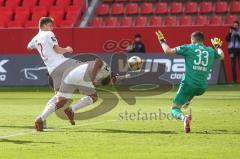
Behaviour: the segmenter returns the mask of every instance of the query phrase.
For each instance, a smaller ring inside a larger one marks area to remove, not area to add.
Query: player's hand
[[[211,38],[212,45],[216,48],[220,48],[221,47],[223,43],[221,39],[216,37],[212,39]]]
[[[73,49],[69,46],[68,46],[64,49],[66,49],[68,53],[72,53],[73,51]]]
[[[165,40],[163,33],[159,30],[155,32],[159,41],[161,42],[159,43],[163,43],[166,42],[166,38]]]

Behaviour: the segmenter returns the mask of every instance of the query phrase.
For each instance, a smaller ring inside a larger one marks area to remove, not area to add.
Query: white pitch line
[[[47,129],[42,133],[47,132],[51,131],[51,132],[62,129],[73,128],[86,126],[95,125],[103,124],[105,123],[119,121],[117,120],[104,120],[106,121],[102,121],[90,123],[85,123],[76,125],[66,126],[58,128],[51,129]],[[32,130],[32,131],[17,133],[17,134],[6,135],[4,136],[0,136],[0,139],[5,139],[19,136],[23,136],[33,134],[38,132],[36,130]]]
[[[22,136],[35,133],[37,131],[33,130],[31,131],[25,132],[27,131],[15,134],[8,135],[2,136],[0,136],[0,139],[4,139],[18,136]]]

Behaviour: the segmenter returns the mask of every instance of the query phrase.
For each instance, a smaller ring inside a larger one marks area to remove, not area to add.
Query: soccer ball
[[[142,66],[143,62],[141,58],[137,56],[133,56],[129,58],[128,61],[129,68],[132,70],[140,70]]]

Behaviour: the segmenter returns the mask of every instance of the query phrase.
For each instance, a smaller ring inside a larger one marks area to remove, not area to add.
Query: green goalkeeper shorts
[[[202,95],[205,91],[207,89],[203,88],[195,88],[190,86],[185,83],[181,83],[175,97],[174,96],[174,101],[173,101],[175,104],[182,105],[191,100],[194,96],[198,96]]]

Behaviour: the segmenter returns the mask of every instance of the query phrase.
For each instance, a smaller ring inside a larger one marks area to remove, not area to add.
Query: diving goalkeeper
[[[208,84],[207,78],[213,65],[214,60],[219,59],[224,59],[224,54],[221,48],[222,43],[221,39],[217,38],[210,39],[214,47],[214,48],[203,45],[204,39],[204,34],[201,32],[193,32],[191,35],[191,44],[182,45],[175,48],[170,48],[165,39],[161,31],[157,31],[156,34],[164,52],[168,54],[182,55],[185,59],[185,67],[186,69],[184,77],[183,77],[180,85],[175,97],[174,96],[173,104],[171,109],[171,113],[174,118],[184,121],[184,131],[189,134],[190,130],[191,114],[185,115],[181,110],[182,107],[187,107],[194,96],[200,96],[206,91]]]

